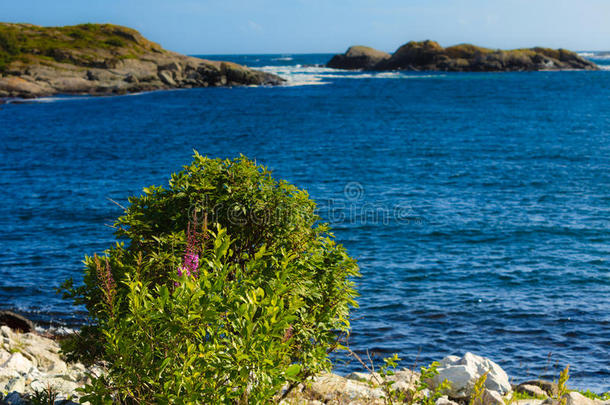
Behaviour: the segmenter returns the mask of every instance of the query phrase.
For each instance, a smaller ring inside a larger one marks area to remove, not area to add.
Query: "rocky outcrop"
[[[352,46],[343,54],[337,54],[328,62],[327,67],[340,69],[359,70],[370,70],[374,68],[382,62],[390,58],[391,54],[364,46]]]
[[[57,341],[32,333],[20,333],[12,330],[7,326],[0,326],[0,404],[24,404],[44,391],[50,390],[56,394],[55,405],[78,403],[79,391],[89,380],[89,375],[104,375],[104,370],[97,366],[87,368],[79,363],[68,363],[62,358]],[[565,405],[610,405],[610,400],[589,399],[576,392],[567,392],[560,399],[557,385],[546,381],[529,381],[516,387],[514,392],[507,383],[506,373],[497,364],[486,358],[467,353],[463,357],[449,356],[440,363],[438,377],[449,380],[451,388],[434,396],[436,405],[455,405],[471,403],[478,405],[501,405],[508,403],[519,405],[559,405],[563,399]],[[346,376],[329,373],[318,375],[289,390],[288,386],[278,395],[284,397],[279,403],[283,405],[387,405],[388,390],[383,387],[391,387],[393,398],[392,403],[429,403],[438,381],[436,377],[431,381],[419,373],[403,368],[384,378],[379,374],[354,372]],[[479,397],[473,398],[474,383],[484,372],[488,372],[485,386]],[[515,392],[527,393],[532,399],[519,399],[513,398]]]
[[[77,399],[78,394],[76,389],[82,387],[88,380],[87,373],[97,370],[88,370],[81,364],[68,364],[61,358],[59,345],[53,340],[38,335],[34,333],[20,333],[13,331],[7,326],[0,326],[0,403],[20,403],[30,395],[50,388],[57,393],[57,400]]]
[[[29,98],[59,94],[111,95],[165,89],[217,86],[252,85],[277,85],[284,81],[277,76],[248,68],[234,63],[205,60],[165,50],[157,44],[147,40],[135,30],[110,24],[87,24],[69,27],[42,27],[26,24],[10,24],[0,23],[0,97],[12,97]]]
[[[445,71],[465,71],[476,72],[499,71],[531,71],[554,70],[598,70],[597,65],[573,52],[562,49],[535,48],[511,50],[494,50],[467,44],[458,45],[446,48],[434,41],[427,40],[420,42],[410,42],[397,49],[389,58],[384,58],[375,64],[364,68],[371,70]],[[346,53],[335,56],[327,66],[342,69],[353,69],[353,63]]]

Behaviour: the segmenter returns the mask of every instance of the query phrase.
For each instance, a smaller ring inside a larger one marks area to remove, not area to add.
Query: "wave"
[[[275,74],[287,80],[286,86],[317,85],[328,84],[332,82],[327,79],[411,79],[434,78],[444,77],[447,75],[441,74],[429,74],[425,75],[409,74],[402,72],[373,72],[349,71],[319,66],[287,65],[285,66],[265,66],[257,68],[268,73]]]
[[[606,51],[602,51],[604,52],[579,52],[578,55],[585,58],[601,60],[609,60],[610,58],[610,52]]]
[[[35,329],[37,333],[45,335],[45,334],[49,334],[53,336],[63,336],[72,335],[80,330],[77,328],[72,328],[64,326],[52,326],[46,327],[36,326]]]
[[[29,99],[24,98],[8,99],[6,101],[7,104],[17,104],[40,103],[50,103],[62,101],[82,100],[91,98],[94,96],[63,96],[59,97],[44,97]]]
[[[292,61],[293,59],[292,57],[286,56],[282,56],[284,57],[274,58],[273,57],[272,61]]]

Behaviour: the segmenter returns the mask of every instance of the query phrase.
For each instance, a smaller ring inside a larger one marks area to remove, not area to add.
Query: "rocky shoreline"
[[[539,380],[529,381],[516,385],[511,385],[509,377],[500,366],[488,359],[467,352],[463,357],[448,356],[439,363],[437,375],[427,379],[418,372],[406,369],[399,370],[385,378],[379,374],[355,372],[345,376],[329,373],[311,378],[309,383],[283,393],[285,397],[277,402],[284,405],[376,405],[387,404],[388,392],[384,387],[390,386],[395,395],[408,399],[410,394],[414,402],[419,404],[439,393],[432,403],[436,405],[461,405],[471,403],[477,383],[481,381],[481,376],[485,373],[484,385],[474,400],[474,405],[503,405],[507,404],[524,405],[558,404],[573,405],[610,405],[610,400],[590,399],[577,392],[562,393],[557,383]],[[23,333],[4,325],[0,327],[0,404],[12,405],[34,403],[33,398],[45,396],[44,392],[53,392],[55,404],[77,404],[80,394],[77,390],[90,381],[90,375],[102,375],[104,371],[102,366],[86,367],[79,363],[68,363],[63,358],[56,340],[31,332]],[[452,384],[440,393],[439,388],[445,379]],[[405,402],[392,401],[396,404]]]
[[[34,98],[59,94],[76,95],[115,95],[156,90],[201,87],[251,85],[278,85],[284,82],[280,77],[229,62],[211,61],[183,55],[169,51],[146,39],[136,31],[129,28],[108,24],[87,24],[69,27],[41,27],[33,25],[0,23],[0,98]]]
[[[599,70],[598,66],[594,63],[583,58],[574,52],[562,49],[537,48],[509,50],[494,50],[467,44],[458,45],[445,48],[434,41],[427,40],[420,42],[411,41],[400,47],[392,54],[386,53],[369,47],[359,46],[350,47],[345,53],[336,55],[327,63],[327,67],[339,69],[384,71],[397,70],[420,71],[486,72],[515,71],[583,70]]]

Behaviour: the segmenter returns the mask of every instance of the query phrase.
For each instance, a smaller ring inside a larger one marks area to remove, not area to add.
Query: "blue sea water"
[[[109,226],[122,210],[108,199],[123,202],[149,184],[165,185],[170,174],[189,162],[193,149],[213,157],[234,157],[242,153],[273,169],[276,175],[308,190],[320,205],[320,213],[332,223],[337,238],[359,261],[363,275],[358,281],[360,308],[354,312],[351,347],[386,354],[396,352],[411,366],[470,351],[493,358],[517,380],[541,376],[552,377],[566,364],[571,364],[572,385],[610,391],[610,76],[609,65],[599,72],[475,73],[389,73],[343,72],[310,65],[326,63],[330,55],[254,55],[220,57],[283,75],[289,80],[285,87],[212,88],[156,92],[118,97],[57,97],[26,104],[0,105],[0,308],[19,310],[44,325],[78,327],[84,317],[53,291],[66,277],[79,277],[84,255],[102,251],[115,239]],[[337,363],[341,373],[360,368],[355,363]]]

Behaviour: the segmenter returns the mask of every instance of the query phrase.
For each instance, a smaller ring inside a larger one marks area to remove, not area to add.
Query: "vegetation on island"
[[[0,72],[5,71],[12,62],[19,61],[25,64],[36,62],[52,61],[68,63],[86,67],[103,67],[105,59],[114,59],[118,60],[136,57],[146,52],[162,52],[162,48],[157,44],[147,40],[136,31],[129,28],[111,24],[84,24],[72,26],[56,27],[44,27],[27,24],[0,23]]]
[[[84,390],[86,399],[93,403],[238,403],[268,403],[287,384],[296,385],[310,376],[331,368],[328,354],[340,345],[339,338],[349,330],[349,310],[356,305],[353,277],[358,275],[358,267],[342,246],[335,243],[329,229],[315,213],[316,206],[306,192],[284,181],[276,181],[267,169],[243,157],[232,160],[209,159],[196,153],[193,162],[171,177],[168,188],[153,186],[145,188],[142,196],[129,197],[129,205],[115,224],[117,236],[121,241],[101,254],[85,257],[84,285],[74,286],[71,280],[65,283],[66,297],[87,308],[92,323],[65,343],[63,349],[71,357],[91,363],[102,360],[108,367],[108,375],[94,379]]]

